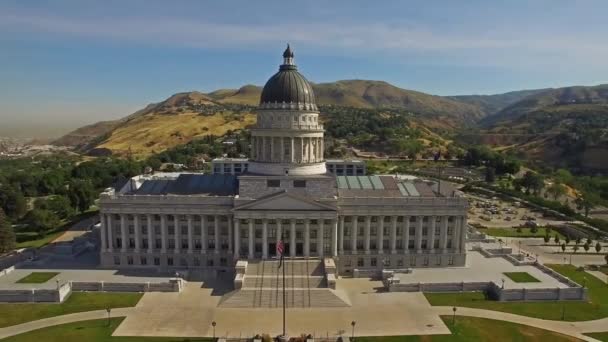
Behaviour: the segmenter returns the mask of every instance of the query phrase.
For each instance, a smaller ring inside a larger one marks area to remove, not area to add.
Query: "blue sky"
[[[0,4],[0,120],[78,125],[124,116],[149,103],[159,101],[176,92],[192,90],[208,91],[250,84],[262,85],[276,70],[286,42],[292,43],[300,69],[313,83],[355,78],[384,80],[401,87],[439,95],[499,93],[512,90],[573,85],[591,85],[608,82],[608,0],[575,1],[550,0],[468,1],[229,1],[24,1],[2,0]]]

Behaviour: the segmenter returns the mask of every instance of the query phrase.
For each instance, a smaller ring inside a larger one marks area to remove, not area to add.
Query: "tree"
[[[488,183],[493,183],[495,180],[495,169],[492,167],[486,167],[485,177],[485,181]]]
[[[560,240],[559,236],[556,234],[554,238],[554,242],[557,244],[559,244]]]
[[[542,176],[538,174],[531,171],[527,171],[521,181],[521,185],[526,189],[526,194],[531,192],[537,195],[544,186],[544,180]]]
[[[564,185],[556,182],[551,185],[551,186],[547,188],[546,193],[554,198],[552,199],[556,201],[557,201],[559,197],[564,195],[566,193],[566,189]]]
[[[565,237],[565,244],[569,244],[570,240],[571,241],[569,236],[567,234]]]
[[[588,217],[590,210],[594,208],[600,201],[599,197],[596,193],[587,191],[578,195],[577,199],[575,201],[576,206],[577,204],[577,209],[584,210],[585,217]]]
[[[563,242],[561,246],[562,252],[565,252],[566,248],[566,244],[564,243]]]
[[[575,246],[573,248],[575,255],[576,253],[579,249],[579,248],[578,244],[575,244]]]
[[[7,188],[5,189],[0,189],[0,206],[4,211],[7,216],[14,219],[18,219],[22,217],[26,214],[27,210],[27,203],[25,198],[23,194],[19,189],[11,188]]]
[[[605,260],[607,265],[608,265],[608,255],[607,253],[604,257]]]
[[[68,196],[72,207],[77,208],[81,213],[87,211],[94,201],[95,193],[92,185],[90,182],[81,180],[76,180],[69,185]]]
[[[60,220],[55,213],[49,210],[45,209],[39,209],[35,208],[29,212],[25,217],[25,219],[33,230],[38,232],[42,234],[50,230],[56,229],[60,224]]]
[[[575,239],[575,243],[577,244],[581,244],[582,240],[583,239],[579,236]]]
[[[601,253],[600,252],[602,248],[602,244],[601,246],[600,242],[597,242],[595,246],[595,249],[597,253]]]
[[[70,200],[66,197],[61,195],[54,196],[47,201],[47,208],[52,211],[56,213],[59,218],[64,219],[71,217],[75,214],[75,209],[71,205]]]
[[[15,243],[16,241],[14,232],[11,225],[8,221],[6,216],[2,208],[0,208],[0,255],[12,251],[15,247]]]
[[[544,240],[545,244],[549,243],[550,239],[550,237],[547,233],[544,237]]]
[[[590,244],[588,242],[584,244],[583,247],[586,253],[587,251],[587,254],[590,248]]]

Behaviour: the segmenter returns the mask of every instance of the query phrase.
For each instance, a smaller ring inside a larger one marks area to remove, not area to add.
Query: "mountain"
[[[445,116],[460,124],[472,124],[483,117],[485,113],[478,105],[467,103],[453,99],[400,88],[383,81],[357,80],[344,80],[328,83],[311,83],[319,105],[330,105],[361,108],[400,108],[419,115],[428,116]],[[254,106],[258,104],[262,88],[250,84],[239,89],[223,89],[212,92],[206,95],[221,103],[227,103],[246,104]]]
[[[523,90],[491,95],[470,95],[448,96],[448,98],[473,105],[479,107],[485,114],[485,116],[490,116],[495,114],[512,104],[513,104],[529,96],[537,94],[549,90],[546,88],[544,89]]]
[[[460,135],[458,140],[470,143],[482,143],[496,146],[506,151],[511,150],[528,159],[559,167],[565,167],[583,172],[608,171],[608,97],[608,84],[588,87],[578,86],[550,89],[528,96],[506,107],[495,114],[488,116],[480,121],[480,131]]]

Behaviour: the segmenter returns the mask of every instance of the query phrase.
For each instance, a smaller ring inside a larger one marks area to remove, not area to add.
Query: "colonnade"
[[[323,137],[283,137],[261,136],[252,136],[251,141],[251,159],[260,162],[287,163],[314,163],[323,161],[323,152],[324,146]]]

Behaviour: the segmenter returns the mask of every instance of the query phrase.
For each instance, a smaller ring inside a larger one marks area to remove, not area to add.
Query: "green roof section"
[[[402,183],[410,195],[411,196],[418,197],[421,195],[415,187],[413,183],[408,182],[404,182]]]
[[[379,177],[380,176],[374,175],[372,176],[361,176],[364,177],[369,177],[369,179],[371,182],[375,190],[383,190],[384,188],[384,186],[382,182]]]
[[[369,189],[369,190],[373,189],[373,186],[368,176],[358,176],[358,179],[363,189]]]
[[[358,176],[346,176],[348,183],[350,189],[361,189],[361,185],[358,179]]]
[[[402,183],[398,183],[398,186],[399,190],[404,197],[409,197],[409,194]]]
[[[346,176],[336,176],[337,180],[338,188],[343,189],[349,189],[348,184],[346,180]]]

